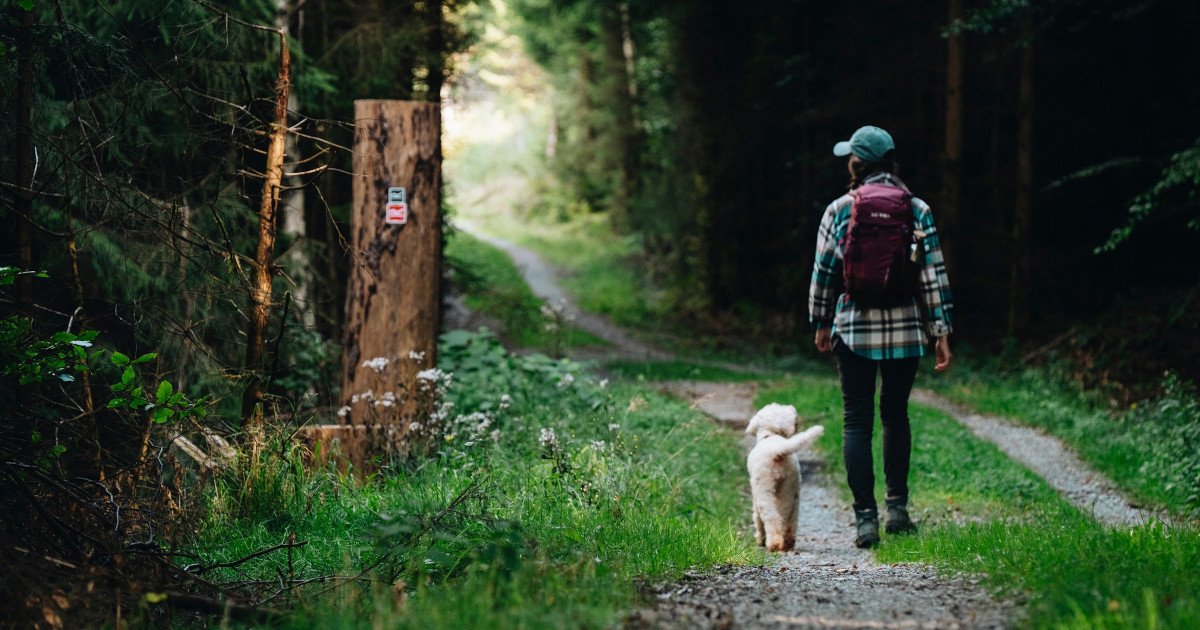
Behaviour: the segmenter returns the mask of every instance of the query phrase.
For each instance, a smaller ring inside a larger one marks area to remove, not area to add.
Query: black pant
[[[853,492],[855,510],[877,510],[874,492],[874,474],[871,447],[874,419],[875,378],[877,370],[881,375],[880,412],[883,429],[883,455],[888,504],[907,504],[911,445],[911,433],[907,406],[920,358],[874,360],[857,355],[837,339],[835,350],[844,403],[844,442],[843,451],[849,486]]]

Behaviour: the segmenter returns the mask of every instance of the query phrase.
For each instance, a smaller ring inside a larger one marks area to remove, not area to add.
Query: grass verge
[[[504,327],[503,333],[511,344],[517,347],[535,349],[558,354],[566,347],[609,345],[606,341],[561,321],[554,312],[543,310],[544,302],[532,293],[509,257],[502,251],[463,232],[455,232],[446,242],[446,257],[449,265],[454,271],[456,281],[464,291],[466,305],[471,309],[493,317]]]
[[[990,445],[977,440],[951,418],[935,410],[913,405],[910,412],[914,435],[910,502],[923,528],[917,536],[888,536],[876,554],[881,562],[926,562],[947,571],[983,574],[997,594],[1028,601],[1023,625],[1040,628],[1200,628],[1200,582],[1192,570],[1200,560],[1200,531],[1187,527],[1168,528],[1158,525],[1118,529],[1104,528],[1068,504],[1040,479]],[[841,399],[835,382],[826,380],[797,379],[762,393],[758,401],[794,403],[802,415],[827,427],[819,444],[835,474],[845,469],[841,454]],[[876,471],[882,471],[879,438],[875,440]],[[878,480],[877,496],[882,497],[882,479]]]
[[[212,581],[261,580],[263,595],[277,591],[281,580],[339,576],[354,578],[339,582],[327,579],[283,593],[271,604],[295,606],[291,626],[333,628],[384,627],[608,627],[621,611],[637,606],[636,578],[660,580],[678,577],[685,569],[762,561],[747,528],[741,457],[737,444],[703,416],[680,403],[633,385],[600,386],[570,362],[507,355],[493,337],[459,332],[445,336],[442,367],[455,370],[454,384],[447,393],[451,415],[434,458],[393,467],[360,483],[330,471],[306,471],[293,456],[276,456],[254,469],[222,478],[195,544],[205,563],[227,562],[294,537],[307,545],[205,573]]]

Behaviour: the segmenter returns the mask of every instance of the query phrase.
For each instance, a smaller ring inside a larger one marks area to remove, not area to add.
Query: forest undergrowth
[[[637,580],[663,580],[679,576],[685,569],[762,561],[746,531],[738,448],[701,414],[639,386],[598,381],[569,361],[509,355],[491,335],[453,331],[442,337],[442,369],[454,375],[442,408],[451,417],[432,459],[384,466],[360,484],[332,469],[307,470],[294,448],[277,452],[255,469],[222,477],[193,546],[212,566],[285,541],[306,542],[304,546],[213,571],[209,578],[259,583],[267,601],[294,604],[293,626],[306,627],[604,627],[637,600]],[[301,588],[280,593],[280,576],[307,581]]]

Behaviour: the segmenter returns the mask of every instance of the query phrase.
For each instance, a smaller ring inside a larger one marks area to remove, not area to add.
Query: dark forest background
[[[670,288],[676,318],[716,330],[742,330],[803,341],[812,245],[821,210],[846,187],[845,165],[829,149],[863,123],[883,126],[896,137],[902,176],[932,206],[946,239],[960,338],[983,347],[1038,346],[1067,332],[1081,364],[1117,378],[1157,377],[1164,368],[1200,375],[1196,346],[1199,267],[1187,257],[1200,243],[1195,191],[1200,173],[1200,53],[1190,40],[1200,23],[1200,8],[1188,1],[960,0],[920,4],[884,1],[844,6],[802,1],[693,2],[516,0],[500,9],[514,12],[524,46],[554,84],[554,143],[546,164],[556,176],[554,197],[608,216],[614,231],[640,236],[652,281]],[[290,312],[273,314],[299,323],[281,361],[292,368],[275,386],[299,385],[336,364],[345,277],[352,101],[362,97],[434,99],[498,6],[462,2],[288,1],[52,3],[7,2],[0,31],[4,137],[2,202],[13,228],[0,235],[4,264],[51,272],[36,283],[41,305],[67,315],[74,309],[112,338],[163,351],[183,382],[229,387],[220,369],[239,365],[248,277],[237,261],[253,250],[263,145],[279,54],[277,38],[253,26],[286,27],[295,59],[289,121],[301,130],[288,147],[291,172],[281,214],[275,297],[291,294]],[[25,58],[33,74],[31,144],[20,141],[19,76]],[[20,186],[24,149],[36,149],[32,188]]]
[[[520,0],[528,49],[558,82],[559,149],[552,165],[575,196],[610,214],[614,228],[642,235],[649,256],[668,262],[683,314],[730,314],[802,335],[815,229],[824,207],[846,187],[845,161],[831,157],[831,145],[865,123],[883,126],[895,136],[902,176],[933,208],[946,242],[956,303],[957,337],[986,347],[1052,341],[1066,331],[1082,366],[1155,379],[1166,366],[1200,375],[1196,345],[1199,266],[1186,260],[1200,242],[1195,188],[1200,181],[1200,121],[1194,114],[1200,92],[1200,52],[1190,41],[1200,18],[1200,7],[1190,2],[1022,1],[917,3],[711,2],[581,2]]]

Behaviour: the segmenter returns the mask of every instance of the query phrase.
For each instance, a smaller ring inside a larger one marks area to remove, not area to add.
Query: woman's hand
[[[814,341],[816,347],[820,352],[825,353],[832,350],[831,332],[832,328],[824,328],[816,330]]]
[[[948,340],[948,336],[937,337],[935,348],[936,360],[935,371],[942,372],[946,370],[951,364],[953,357]]]

